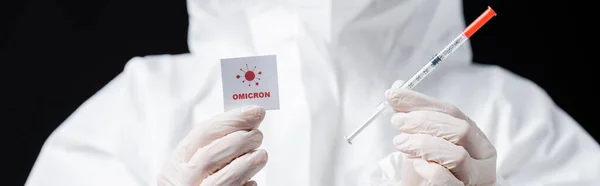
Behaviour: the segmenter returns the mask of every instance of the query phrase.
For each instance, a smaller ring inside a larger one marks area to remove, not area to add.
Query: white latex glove
[[[399,151],[406,154],[403,160],[403,173],[411,176],[403,177],[403,185],[496,185],[496,150],[476,124],[453,105],[437,100],[433,98],[411,90],[405,89],[392,88],[386,92],[387,101],[396,111],[391,120],[394,127],[401,132],[393,140],[396,147]],[[396,87],[403,82],[398,81],[391,87]]]
[[[267,153],[263,150],[255,150],[261,145],[263,137],[262,133],[257,129],[265,114],[265,110],[257,106],[248,106],[220,114],[209,120],[202,123],[190,131],[190,133],[179,143],[169,161],[167,161],[158,176],[158,185],[163,186],[212,186],[216,185],[223,186],[247,186],[256,185],[255,181],[249,181],[257,172],[265,166],[267,159]]]

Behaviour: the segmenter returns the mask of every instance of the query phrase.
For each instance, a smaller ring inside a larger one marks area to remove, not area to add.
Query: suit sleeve
[[[497,172],[499,185],[597,185],[600,181],[600,146],[578,123],[552,101],[550,97],[539,87],[532,82],[512,75],[514,77],[504,78],[501,84],[502,90],[495,91],[503,94],[497,94],[492,109],[498,114],[493,118],[496,127],[489,137],[493,142],[498,151]]]
[[[550,185],[557,186],[584,185],[598,185],[600,181],[600,146],[578,123],[559,107],[553,101],[542,88],[530,81],[512,74],[502,68],[475,68],[476,72],[472,69],[457,71],[441,81],[446,81],[437,84],[436,90],[443,90],[443,94],[436,94],[446,100],[464,110],[482,129],[487,137],[497,150],[497,185],[506,186],[519,186],[523,185],[532,186]],[[393,153],[368,170],[363,179],[365,183],[360,185],[400,185],[402,165],[401,154]],[[469,94],[469,87],[476,87],[474,94]]]
[[[132,93],[131,83],[126,73],[122,73],[84,103],[52,133],[43,146],[26,183],[27,186],[50,185],[63,186],[96,185],[101,186],[110,185],[117,186],[121,185],[126,186],[145,185],[144,180],[122,159],[127,147],[135,146],[134,142],[128,139],[131,135],[127,131],[132,129],[138,121],[136,115],[137,109],[131,97]]]

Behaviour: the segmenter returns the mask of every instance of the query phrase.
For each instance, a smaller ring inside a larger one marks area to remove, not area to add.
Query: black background
[[[3,167],[9,173],[7,185],[23,185],[44,141],[52,131],[82,103],[122,71],[125,63],[132,57],[155,54],[177,54],[189,52],[186,41],[188,21],[185,1],[129,0],[84,1],[74,0],[22,0],[18,1],[3,1],[0,5],[0,52],[2,91],[1,97],[2,115],[2,124],[9,143],[1,153],[9,156],[8,167]],[[558,105],[564,109],[598,140],[600,133],[590,128],[595,124],[592,120],[595,108],[594,74],[583,50],[590,37],[578,32],[583,29],[577,22],[579,8],[560,1],[500,1],[464,0],[465,19],[468,24],[490,5],[499,13],[471,39],[475,62],[500,65],[535,82],[547,91]],[[552,46],[555,42],[562,46]],[[569,37],[555,38],[560,35]]]

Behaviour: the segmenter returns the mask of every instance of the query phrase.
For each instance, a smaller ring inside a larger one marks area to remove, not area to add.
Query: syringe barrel
[[[434,70],[439,63],[461,46],[464,42],[469,39],[462,33],[459,35],[443,49],[439,53],[432,57],[428,63],[424,66],[414,75],[406,82],[400,88],[412,89],[422,80],[430,73]]]
[[[421,69],[399,88],[413,89],[416,85],[430,73],[435,69],[438,64],[452,53],[458,48],[466,41],[479,29],[489,20],[496,15],[495,11],[488,6],[488,9],[482,14],[474,21],[458,36],[436,55],[423,67]],[[344,136],[349,144],[350,144],[355,137],[371,123],[385,110],[390,107],[387,102],[383,102],[378,105],[376,112],[362,125],[354,131],[348,136]]]
[[[435,56],[440,58],[440,61],[445,59],[447,57],[457,49],[464,43],[469,39],[464,33],[461,33],[450,43]],[[439,61],[435,63],[436,65]]]

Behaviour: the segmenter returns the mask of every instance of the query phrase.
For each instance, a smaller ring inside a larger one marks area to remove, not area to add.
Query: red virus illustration
[[[260,75],[262,75],[262,72],[260,71],[257,72],[256,69],[256,65],[251,71],[249,68],[247,64],[246,63],[246,68],[245,72],[244,70],[240,68],[240,71],[244,73],[241,75],[236,75],[237,80],[238,79],[243,78],[242,81],[242,83],[248,83],[248,86],[250,86],[253,84],[256,86],[260,85],[259,84],[260,78],[261,80]]]

